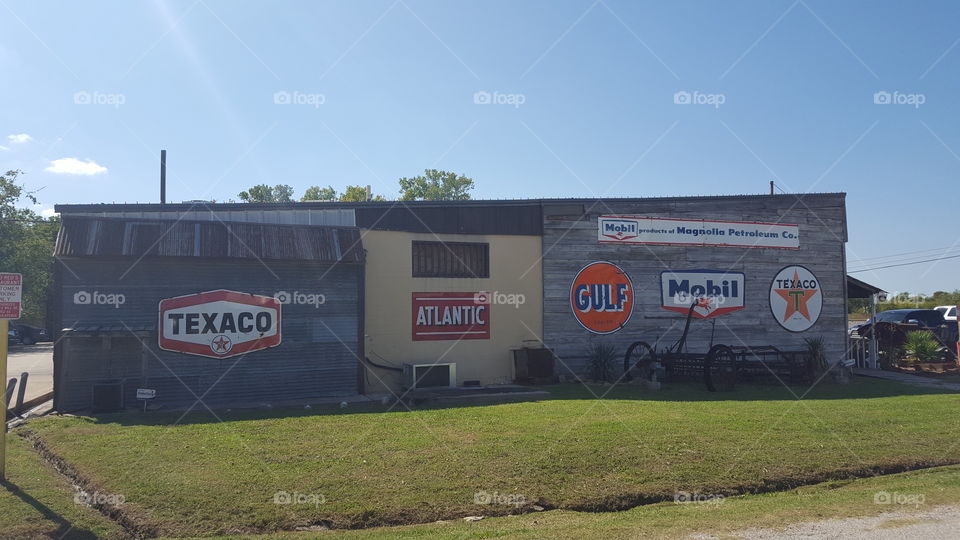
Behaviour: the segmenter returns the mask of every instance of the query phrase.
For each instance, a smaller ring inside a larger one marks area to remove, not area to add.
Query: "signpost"
[[[147,409],[147,404],[148,400],[156,398],[156,390],[154,389],[138,388],[136,391],[136,398],[143,401],[144,411],[145,413]]]
[[[9,320],[19,319],[21,314],[22,276],[16,273],[0,273],[0,332],[3,336],[0,340],[0,380],[6,380],[7,364]],[[7,399],[5,391],[0,399],[0,408],[3,412],[4,425],[0,435],[0,480],[5,480],[5,456]]]

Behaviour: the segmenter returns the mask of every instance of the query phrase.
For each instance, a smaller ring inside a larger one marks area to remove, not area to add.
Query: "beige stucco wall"
[[[521,346],[525,340],[540,340],[543,334],[542,298],[541,238],[537,236],[430,234],[388,231],[362,230],[362,240],[366,253],[365,342],[366,356],[374,362],[400,366],[405,363],[455,362],[457,381],[478,380],[483,384],[507,383],[512,381],[512,349]],[[490,306],[491,337],[487,340],[412,341],[412,292],[475,292],[479,291],[522,294],[525,301],[519,306],[496,304]],[[412,244],[413,240],[461,242],[485,242],[489,243],[490,277],[483,279],[451,278],[412,278]],[[373,368],[366,373],[368,393],[385,392],[384,383],[396,390],[399,386],[400,376],[394,372]]]

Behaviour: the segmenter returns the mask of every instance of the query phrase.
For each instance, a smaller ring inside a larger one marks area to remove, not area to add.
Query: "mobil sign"
[[[686,314],[693,305],[693,316],[704,319],[713,317],[744,309],[744,284],[745,278],[744,273],[715,270],[682,270],[661,272],[661,286],[662,308]]]
[[[161,300],[159,307],[159,347],[164,350],[215,358],[225,358],[277,346],[281,341],[281,304],[276,298],[226,290],[216,290]]]

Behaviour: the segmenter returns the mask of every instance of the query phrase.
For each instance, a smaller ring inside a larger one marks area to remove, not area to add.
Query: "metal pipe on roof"
[[[162,148],[160,155],[160,204],[166,204],[166,150]]]

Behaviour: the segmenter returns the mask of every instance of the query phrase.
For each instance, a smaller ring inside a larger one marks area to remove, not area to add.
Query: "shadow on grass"
[[[21,489],[15,484],[7,480],[0,479],[0,486],[4,487],[7,491],[35,509],[47,520],[52,522],[57,525],[57,529],[43,533],[49,538],[71,540],[81,540],[94,539],[98,538],[96,534],[91,531],[79,528],[75,526],[68,520],[45,505]]]
[[[856,377],[848,384],[842,385],[824,381],[812,388],[797,386],[787,387],[771,384],[741,384],[732,392],[709,392],[699,383],[690,380],[664,383],[660,391],[646,390],[634,385],[562,384],[530,387],[549,392],[548,396],[506,396],[498,401],[408,404],[413,411],[421,411],[493,406],[514,403],[529,403],[556,400],[592,400],[598,397],[607,400],[664,402],[729,402],[762,401],[824,400],[873,399],[901,396],[960,394],[941,389],[911,386],[892,381]],[[334,405],[313,405],[309,410],[301,406],[280,407],[269,409],[251,409],[218,407],[210,403],[213,413],[199,402],[188,412],[178,410],[100,414],[88,417],[95,423],[127,425],[182,425],[216,423],[221,421],[252,421],[279,418],[368,414],[407,414],[411,411],[402,404],[385,405],[373,402],[351,404],[342,409]]]

